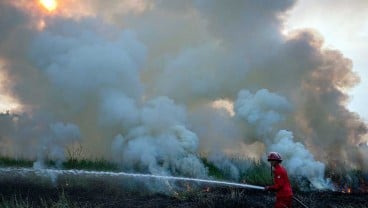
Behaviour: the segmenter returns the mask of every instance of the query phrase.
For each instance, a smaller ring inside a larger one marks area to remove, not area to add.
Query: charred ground
[[[147,192],[144,188],[128,189],[124,188],[124,185],[100,178],[87,179],[83,183],[79,183],[68,184],[73,181],[62,180],[53,185],[41,181],[31,180],[18,176],[16,177],[8,177],[0,179],[0,199],[3,201],[1,207],[108,207],[145,207],[149,208],[164,207],[177,207],[181,208],[198,207],[218,208],[237,207],[272,207],[274,197],[273,193],[265,192],[260,190],[217,187],[204,187],[188,188],[187,190],[168,193],[153,193]],[[348,194],[339,192],[323,191],[319,191],[301,192],[299,191],[294,195],[310,207],[330,207],[336,208],[340,207],[363,208],[368,207],[368,193],[354,193]],[[295,207],[302,207],[295,202],[294,202]]]

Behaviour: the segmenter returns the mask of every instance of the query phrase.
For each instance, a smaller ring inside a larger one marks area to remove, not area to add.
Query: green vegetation
[[[1,178],[0,185],[2,191],[0,197],[0,208],[14,207],[18,208],[39,207],[64,208],[91,207],[114,207],[114,203],[122,204],[127,203],[137,204],[141,203],[150,204],[144,200],[150,200],[154,203],[161,203],[162,207],[168,207],[166,203],[187,203],[189,208],[191,203],[199,205],[195,207],[247,207],[252,203],[256,207],[271,206],[274,195],[260,190],[255,190],[232,187],[210,186],[198,186],[186,182],[170,183],[148,179],[142,180],[131,180],[131,178],[122,178],[118,180],[114,177],[99,177],[84,175],[65,174],[54,178],[52,174],[46,176],[33,174],[9,176],[4,173]],[[239,167],[239,177],[237,182],[261,186],[272,184],[271,168],[267,162],[254,160],[247,158],[232,157],[228,160]],[[368,174],[360,170],[348,170],[338,171],[327,168],[326,175],[335,183],[341,186],[341,192],[350,189],[363,194],[367,189]],[[103,171],[121,171],[118,165],[104,159],[87,160],[82,157],[69,157],[69,159],[61,163],[51,160],[44,161],[46,167],[58,167],[64,169],[77,169]],[[313,205],[316,198],[323,199],[319,192],[310,194],[303,191],[302,187],[308,187],[308,180],[304,178],[292,177],[293,190],[299,194],[304,194],[303,201]],[[227,171],[220,168],[202,155],[201,160],[208,170],[209,176],[216,180],[232,181],[235,179],[229,179]],[[0,167],[32,167],[34,161],[22,159],[14,159],[7,157],[0,157]],[[361,198],[357,198],[354,206],[347,205],[343,207],[351,207],[368,208],[367,205],[359,205]],[[153,195],[150,191],[162,188],[161,196]],[[350,195],[345,192],[338,196],[349,199]],[[334,199],[336,193],[327,193],[330,199]],[[333,202],[338,204],[341,202]]]
[[[20,167],[32,167],[33,163],[33,161],[25,159],[16,159],[8,157],[0,157],[0,168],[1,166]]]
[[[104,159],[89,160],[85,159],[79,159],[81,160],[73,159],[68,159],[67,161],[63,162],[59,166],[57,162],[53,160],[49,160],[45,161],[45,166],[50,167],[57,167],[65,169],[81,169],[86,170],[107,171],[117,171],[119,170],[118,165],[115,164]],[[0,167],[32,167],[34,162],[35,161],[24,159],[16,159],[8,157],[0,157]]]
[[[225,179],[225,177],[223,173],[222,173],[220,169],[219,169],[213,164],[207,160],[208,159],[204,157],[202,158],[201,158],[204,165],[207,167],[209,176],[211,176],[217,179]]]
[[[272,179],[271,170],[269,164],[263,161],[258,161],[248,158],[233,157],[228,159],[234,163],[244,167],[239,172],[240,175],[237,182],[255,185],[264,186],[272,183]],[[75,169],[101,171],[111,171],[115,172],[122,171],[118,164],[112,162],[105,159],[97,159],[93,160],[84,158],[80,156],[82,151],[78,149],[68,153],[69,159],[61,163],[53,160],[46,160],[44,163],[46,167],[65,169]],[[337,171],[336,169],[326,168],[326,178],[331,179],[332,183],[338,184],[342,189],[346,188],[350,188],[358,190],[362,189],[367,190],[368,173],[361,170],[341,170]],[[222,170],[216,166],[203,155],[200,155],[201,160],[208,170],[208,175],[215,180],[227,180],[232,181],[235,179],[230,179],[226,170]],[[34,162],[34,161],[26,159],[16,159],[2,156],[4,157],[0,157],[0,167],[32,167]],[[306,190],[305,187],[309,187],[309,180],[303,177],[297,177],[291,176],[291,183],[296,190]]]
[[[73,157],[59,164],[56,161],[50,160],[45,161],[45,166],[50,167],[58,167],[64,169],[80,169],[84,170],[107,171],[119,171],[119,166],[112,162],[102,159],[89,160],[87,159],[77,159]],[[245,172],[241,173],[241,180],[243,180],[250,184],[264,184],[269,183],[273,180],[270,177],[270,170],[268,164],[263,162],[251,161],[249,167]],[[32,167],[34,162],[30,160],[24,159],[15,159],[7,157],[0,157],[0,166],[5,167]],[[209,176],[215,179],[222,180],[226,180],[226,174],[206,158],[202,157],[201,159],[204,165],[207,167]]]
[[[272,183],[272,180],[271,169],[269,165],[262,161],[252,161],[252,162],[249,168],[245,170],[242,174],[242,181],[248,183],[248,184],[252,184],[264,186]]]
[[[91,160],[84,159],[80,160],[70,159],[68,160],[62,164],[63,168],[68,169],[80,169],[87,170],[106,171],[119,171],[119,169],[118,165],[103,159],[98,159],[93,161]]]

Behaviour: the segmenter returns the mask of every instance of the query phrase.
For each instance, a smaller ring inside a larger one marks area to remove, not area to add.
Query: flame
[[[56,0],[39,0],[39,2],[46,10],[50,12],[54,11],[57,7],[58,5]]]
[[[346,188],[341,191],[341,192],[346,194],[350,194],[352,191],[352,189],[350,188]]]

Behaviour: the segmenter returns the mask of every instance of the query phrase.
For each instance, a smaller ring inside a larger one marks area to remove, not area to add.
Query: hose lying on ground
[[[303,202],[294,196],[293,195],[293,199],[299,203],[299,204],[305,208],[310,208],[303,203]]]

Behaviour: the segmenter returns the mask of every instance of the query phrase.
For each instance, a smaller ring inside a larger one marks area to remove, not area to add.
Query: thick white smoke
[[[284,164],[292,174],[307,176],[310,180],[323,178],[325,164],[333,161],[327,155],[332,152],[339,155],[353,167],[361,167],[367,164],[366,159],[351,153],[365,151],[356,147],[368,130],[358,115],[346,110],[347,97],[346,90],[354,86],[360,79],[352,72],[352,62],[338,51],[323,47],[323,39],[316,31],[308,30],[293,31],[286,35],[281,32],[288,10],[295,4],[294,0],[273,1],[269,0],[252,1],[193,0],[189,1],[171,0],[111,1],[106,2],[65,0],[55,12],[46,14],[31,2],[3,0],[0,4],[0,71],[7,79],[6,92],[19,101],[23,108],[19,114],[4,113],[0,115],[0,145],[2,154],[23,157],[39,158],[40,163],[47,158],[65,159],[65,150],[73,143],[80,142],[86,152],[85,156],[110,158],[128,170],[167,175],[173,174],[205,178],[207,170],[198,156],[201,152],[209,153],[208,159],[234,179],[240,178],[238,168],[223,156],[227,153],[249,155],[250,152],[238,147],[254,148],[251,154],[261,158],[265,151],[278,150],[285,158]],[[219,100],[227,100],[231,107],[217,108],[212,104]]]
[[[160,97],[149,101],[142,107],[138,125],[129,129],[125,137],[119,134],[115,138],[112,144],[113,154],[118,157],[114,157],[118,162],[132,170],[139,169],[143,171],[160,175],[180,174],[187,176],[205,177],[207,174],[207,170],[197,156],[199,141],[195,133],[189,130],[185,127],[186,123],[186,113],[183,107],[175,105],[174,102],[166,97]]]
[[[287,115],[285,114],[291,112],[291,104],[283,97],[274,93],[269,92],[268,90],[262,89],[253,94],[244,90],[240,91],[234,107],[237,116],[244,121],[246,125],[250,125],[249,129],[255,129],[254,135],[247,135],[251,137],[255,137],[266,145],[266,150],[279,152],[282,156],[284,161],[283,163],[292,175],[304,176],[308,178],[313,184],[319,188],[327,188],[328,182],[324,181],[325,165],[315,159],[311,153],[302,143],[294,141],[294,138],[292,132],[280,129],[282,125],[280,125],[285,119]]]
[[[44,166],[45,161],[50,159],[56,161],[59,166],[65,159],[65,150],[68,146],[80,141],[81,137],[80,129],[74,124],[70,123],[54,122],[49,118],[45,116],[37,115],[33,117],[26,114],[21,114],[21,115],[5,113],[6,114],[0,114],[0,118],[2,146],[1,154],[11,156],[17,158],[30,158],[36,160],[34,164],[35,167],[40,167]]]
[[[270,145],[269,150],[274,151],[281,153],[284,161],[283,163],[292,175],[299,176],[304,176],[309,179],[309,180],[315,188],[332,188],[332,187],[328,180],[324,179],[325,171],[325,165],[321,162],[315,160],[314,156],[310,153],[303,144],[299,142],[295,142],[292,134],[293,133],[285,130],[280,130],[275,136],[273,140],[274,143]]]
[[[38,151],[37,160],[34,164],[34,168],[42,168],[44,165],[45,159],[52,159],[57,161],[57,166],[61,167],[61,162],[66,161],[65,154],[65,150],[68,146],[68,145],[72,144],[76,142],[80,139],[80,131],[77,126],[73,124],[54,123],[49,126],[47,134],[40,137],[40,144],[38,144]]]
[[[270,92],[265,89],[257,91],[253,96],[249,91],[243,90],[239,92],[234,108],[237,116],[245,120],[247,124],[250,124],[255,131],[256,136],[263,137],[268,137],[270,133],[274,131],[277,124],[285,119],[284,113],[290,111],[291,107],[287,100],[281,96]]]

